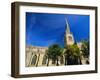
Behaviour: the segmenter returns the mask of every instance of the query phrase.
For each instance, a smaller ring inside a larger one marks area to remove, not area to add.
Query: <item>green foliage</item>
[[[53,45],[51,45],[48,50],[47,54],[48,58],[53,60],[54,61],[58,61],[58,57],[62,55],[62,51],[63,51],[61,47],[59,45],[55,44]]]
[[[66,51],[64,52],[65,58],[65,65],[69,65],[80,64],[80,62],[78,62],[78,59],[80,59],[80,51],[77,45],[78,44],[74,44],[66,47]]]
[[[60,46],[56,44],[55,44],[51,46],[50,46],[48,50],[48,55],[50,58],[54,58],[52,57],[57,58],[55,57],[60,56],[62,51]]]
[[[81,50],[84,57],[88,57],[89,55],[89,41],[82,41],[82,49]]]
[[[80,56],[80,51],[77,45],[78,44],[74,44],[69,46],[68,47],[67,45],[66,50],[64,54],[67,55]]]

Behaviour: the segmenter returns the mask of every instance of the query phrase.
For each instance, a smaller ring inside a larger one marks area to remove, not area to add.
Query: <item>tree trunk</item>
[[[65,65],[67,65],[67,60],[66,62],[67,58],[65,55]]]
[[[49,66],[49,59],[48,57],[47,66]]]
[[[59,66],[58,59],[57,57],[57,64],[55,65]]]
[[[81,59],[79,56],[79,63],[82,64]]]

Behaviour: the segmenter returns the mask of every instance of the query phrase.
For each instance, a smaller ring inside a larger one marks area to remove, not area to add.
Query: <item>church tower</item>
[[[70,30],[70,27],[66,18],[66,25],[65,38],[65,43],[66,47],[68,45],[73,45],[74,43],[74,39],[73,35]]]

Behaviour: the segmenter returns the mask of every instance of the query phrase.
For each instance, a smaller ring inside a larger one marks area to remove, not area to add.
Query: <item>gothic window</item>
[[[42,64],[45,65],[47,61],[47,56],[44,55],[43,59]]]
[[[36,64],[37,56],[35,54],[32,59],[31,65],[35,65]]]
[[[68,36],[69,41],[72,41],[72,37],[70,36]]]

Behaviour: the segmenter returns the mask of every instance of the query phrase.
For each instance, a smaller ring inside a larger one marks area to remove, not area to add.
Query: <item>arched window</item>
[[[44,66],[47,62],[47,57],[48,56],[44,55],[42,63]]]
[[[32,59],[31,65],[35,65],[36,64],[37,56],[35,54]]]
[[[68,36],[69,41],[72,41],[72,37],[70,36]]]

